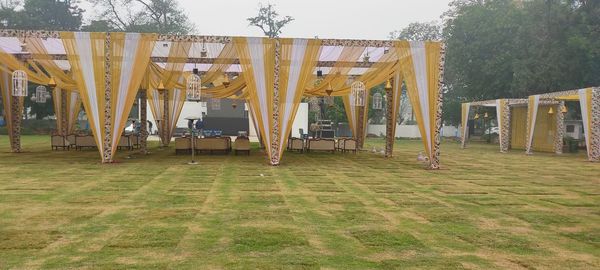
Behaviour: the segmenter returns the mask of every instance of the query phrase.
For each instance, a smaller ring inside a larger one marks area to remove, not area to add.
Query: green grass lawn
[[[445,142],[442,146],[442,171],[427,171],[415,158],[422,149],[421,141],[397,141],[395,158],[386,160],[381,155],[368,152],[357,154],[310,154],[286,153],[282,166],[269,167],[262,153],[254,151],[251,156],[199,156],[200,166],[187,166],[188,156],[174,156],[174,149],[158,150],[155,146],[149,156],[119,152],[119,164],[101,165],[97,151],[50,151],[49,137],[23,136],[24,154],[10,154],[7,136],[0,136],[0,269],[53,269],[76,268],[101,269],[488,269],[600,269],[600,164],[586,163],[584,153],[558,156],[540,153],[526,157],[522,151],[500,154],[496,145],[471,144],[468,150],[460,150],[457,143]],[[369,140],[368,150],[374,145],[383,146],[383,139]]]

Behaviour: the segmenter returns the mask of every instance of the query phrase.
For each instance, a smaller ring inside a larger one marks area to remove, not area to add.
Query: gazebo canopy
[[[369,89],[388,80],[394,80],[393,93],[400,93],[402,82],[406,85],[432,167],[437,168],[439,161],[439,131],[441,124],[442,83],[444,58],[443,44],[439,42],[422,42],[367,40],[312,39],[209,36],[186,36],[132,33],[103,33],[0,30],[0,70],[6,73],[24,69],[32,82],[43,85],[53,81],[59,89],[78,93],[83,103],[103,161],[110,162],[117,148],[118,140],[138,91],[147,90],[153,114],[164,115],[170,129],[174,127],[186,97],[186,78],[196,70],[202,79],[203,93],[206,97],[243,99],[248,103],[251,114],[255,118],[271,164],[278,165],[300,101],[305,96],[342,96],[348,105],[354,104],[350,89],[351,82],[360,81]],[[351,125],[358,126],[359,112],[346,107]],[[11,95],[3,95],[8,102]],[[400,102],[392,102],[398,107]]]

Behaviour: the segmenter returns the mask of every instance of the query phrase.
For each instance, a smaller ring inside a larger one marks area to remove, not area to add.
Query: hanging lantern
[[[332,89],[331,83],[329,83],[327,88],[326,91],[327,95],[330,97],[333,92],[333,87]]]
[[[367,93],[365,84],[360,81],[356,81],[352,83],[351,88],[351,94],[354,99],[354,106],[363,107],[365,106],[366,94]]]
[[[54,88],[58,85],[57,84],[55,80],[54,77],[51,77],[49,83],[48,81],[48,85],[50,88]]]
[[[330,108],[335,106],[335,101],[333,96],[328,96],[323,98],[325,102]]]
[[[567,106],[563,106],[561,111],[564,115],[565,114],[568,112]]]
[[[229,87],[230,83],[231,84],[228,76],[226,75],[228,74],[224,74],[224,79],[222,83],[225,88]]]
[[[32,101],[36,103],[41,104],[46,103],[47,99],[49,95],[47,91],[45,86],[38,86],[34,94],[31,98]]]
[[[163,80],[161,80],[157,89],[157,90],[162,91],[166,90],[166,89],[163,82],[161,81]]]
[[[489,116],[487,112],[484,114],[484,118],[487,119]]]
[[[214,110],[221,110],[221,99],[217,98],[212,98],[210,99],[211,109]]]
[[[236,101],[234,100],[232,104],[232,108],[235,110],[236,109],[238,105]]]
[[[374,110],[382,110],[383,108],[383,96],[379,93],[375,93],[373,96],[373,100],[372,107]]]
[[[317,77],[319,78],[323,78],[323,72],[320,68],[320,66],[317,71]]]
[[[190,74],[187,78],[186,88],[187,100],[190,101],[200,102],[202,97],[201,94],[201,77],[195,74]]]
[[[23,97],[28,96],[28,80],[26,72],[21,70],[17,70],[12,73],[12,80],[13,84],[12,93],[13,96]]]
[[[206,47],[206,45],[203,41],[201,50],[200,55],[201,53],[201,58],[206,58],[208,55],[208,51]]]
[[[363,58],[364,63],[369,63],[370,59],[369,51],[367,49],[366,53]]]
[[[386,81],[385,90],[388,91],[392,90],[393,87],[390,79],[389,79]]]
[[[320,110],[319,101],[317,97],[310,97],[309,100],[309,108],[311,112],[319,112]]]
[[[554,113],[553,107],[550,107],[549,111],[548,112],[549,115],[553,115]]]
[[[476,120],[480,118],[480,116],[477,112],[474,117],[475,121]]]

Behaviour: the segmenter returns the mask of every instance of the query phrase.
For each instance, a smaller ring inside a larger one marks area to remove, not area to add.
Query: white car
[[[486,135],[491,134],[489,133],[493,134],[497,134],[495,135],[499,134],[499,127],[490,127],[492,128],[487,128],[484,133]]]

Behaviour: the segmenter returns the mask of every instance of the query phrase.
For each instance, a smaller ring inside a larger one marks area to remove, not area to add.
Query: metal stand
[[[191,161],[186,164],[190,165],[198,165],[198,162],[195,161],[195,141],[194,128],[190,129],[191,133]]]

